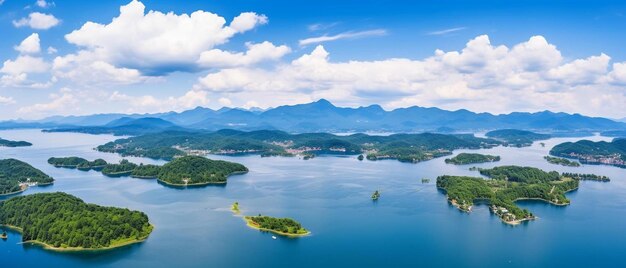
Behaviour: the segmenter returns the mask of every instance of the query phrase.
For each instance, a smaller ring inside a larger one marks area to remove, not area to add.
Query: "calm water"
[[[543,149],[539,144],[525,148],[496,148],[476,151],[501,155],[502,160],[498,165],[513,164],[534,166],[542,169],[606,175],[612,178],[610,183],[582,182],[579,190],[568,194],[572,204],[564,208],[538,202],[519,203],[541,218],[535,221],[515,227],[505,225],[483,205],[477,206],[471,214],[462,213],[448,204],[444,195],[435,188],[434,179],[439,175],[477,175],[465,166],[445,165],[442,158],[417,164],[408,164],[395,161],[359,162],[353,157],[320,157],[306,161],[295,158],[262,158],[258,156],[234,157],[210,156],[216,158],[240,162],[251,168],[248,174],[231,177],[227,185],[179,190],[162,186],[155,181],[127,178],[108,178],[96,172],[54,168],[45,162],[51,156],[79,156],[91,159],[99,157],[109,161],[120,160],[118,155],[96,152],[91,148],[116,138],[111,136],[64,133],[44,133],[34,130],[0,131],[0,138],[28,140],[35,146],[23,148],[0,148],[1,158],[16,158],[27,162],[57,179],[52,186],[28,189],[24,194],[61,191],[76,195],[87,202],[144,211],[156,227],[148,240],[141,244],[96,254],[50,252],[37,247],[20,244],[20,234],[9,231],[9,240],[0,242],[0,258],[3,267],[27,267],[31,266],[62,267],[92,266],[117,267],[412,267],[420,266],[457,267],[560,267],[564,266],[603,267],[624,267],[623,256],[626,249],[626,170],[608,166],[561,167],[547,163],[542,158],[553,145],[570,139],[551,139]],[[249,229],[240,217],[233,216],[228,207],[235,201],[239,201],[243,214],[262,214],[295,218],[313,232],[311,236],[299,239],[271,238],[271,234]],[[371,192],[380,188],[382,196],[376,204],[370,200]],[[148,159],[129,158],[134,162],[164,163]],[[433,179],[430,184],[421,184],[422,176]],[[490,163],[476,166],[487,167],[497,164]]]

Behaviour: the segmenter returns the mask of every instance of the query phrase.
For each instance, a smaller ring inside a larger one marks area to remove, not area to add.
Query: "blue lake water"
[[[11,230],[7,241],[0,241],[0,259],[3,267],[80,267],[84,266],[121,267],[449,267],[623,267],[623,258],[626,251],[626,170],[609,166],[587,165],[577,168],[549,164],[543,158],[552,146],[561,142],[581,139],[562,138],[547,140],[545,148],[536,143],[532,147],[520,148],[501,147],[472,151],[501,155],[502,162],[475,165],[481,167],[512,164],[532,166],[550,170],[607,175],[613,180],[609,183],[582,182],[579,189],[566,195],[571,199],[571,206],[559,207],[540,202],[520,202],[522,206],[537,215],[539,219],[514,227],[504,224],[483,205],[476,206],[471,214],[463,213],[448,204],[445,196],[434,186],[437,175],[478,175],[466,166],[447,165],[441,158],[417,164],[401,163],[397,161],[357,161],[355,157],[319,157],[305,161],[297,158],[246,156],[238,157],[208,156],[212,158],[239,162],[251,169],[248,174],[230,177],[227,185],[185,189],[168,188],[152,180],[106,177],[97,172],[55,168],[46,163],[51,156],[79,156],[90,159],[101,158],[111,162],[121,159],[119,155],[96,152],[93,147],[117,138],[109,135],[92,135],[68,133],[42,133],[36,130],[0,131],[0,137],[13,140],[26,140],[34,143],[33,147],[15,148],[0,148],[0,158],[15,158],[29,163],[55,178],[55,184],[45,187],[32,187],[22,194],[61,191],[80,197],[87,202],[144,211],[156,227],[148,240],[143,243],[101,253],[60,253],[44,250],[36,246],[20,244],[21,236]],[[240,217],[234,216],[228,208],[235,201],[239,202],[242,214],[253,215],[260,214],[297,219],[312,232],[312,236],[296,239],[282,238],[272,239],[270,234],[248,228]],[[133,162],[161,164],[165,162],[139,158],[129,158]],[[381,191],[380,201],[373,203],[369,197],[376,188]],[[431,184],[421,184],[421,178],[432,178]],[[596,136],[588,139],[610,139]]]

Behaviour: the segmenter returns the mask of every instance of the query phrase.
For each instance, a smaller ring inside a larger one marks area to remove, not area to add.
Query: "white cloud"
[[[38,57],[34,57],[27,55],[22,55],[13,60],[6,60],[0,70],[1,73],[11,74],[30,73],[43,73],[48,71],[51,66],[42,59],[43,58]]]
[[[461,51],[435,51],[434,55],[423,59],[398,58],[374,61],[357,61],[333,62],[329,60],[329,54],[322,46],[318,46],[309,54],[305,54],[289,63],[282,62],[272,66],[244,66],[216,71],[198,79],[194,89],[205,90],[217,95],[227,95],[233,103],[241,105],[251,101],[257,102],[263,107],[306,102],[325,97],[342,105],[361,105],[371,103],[380,103],[389,108],[405,107],[414,105],[442,107],[448,109],[465,109],[498,113],[509,112],[513,110],[528,111],[549,110],[583,113],[593,115],[620,115],[626,100],[622,83],[626,82],[626,63],[615,63],[612,70],[608,68],[610,58],[603,54],[583,59],[565,61],[556,47],[540,36],[535,36],[510,48],[503,45],[492,45],[488,37],[484,35],[471,39]]]
[[[52,7],[56,4],[53,2],[48,2],[44,0],[37,0],[35,4],[39,7],[42,8],[47,8]]]
[[[31,28],[36,29],[43,30],[51,28],[59,24],[61,22],[51,14],[46,14],[37,12],[29,13],[29,16],[13,22],[14,27],[25,27],[27,26]]]
[[[43,115],[49,115],[53,113],[58,113],[65,114],[78,111],[80,110],[79,99],[83,99],[76,96],[77,93],[70,89],[64,88],[59,91],[59,93],[50,94],[50,101],[45,103],[39,103],[23,107],[17,110],[17,114],[25,115],[29,117],[37,117]]]
[[[22,41],[19,45],[13,48],[23,54],[35,54],[41,52],[39,35],[37,33],[33,33]]]
[[[208,97],[208,93],[204,91],[200,91],[190,90],[181,96],[177,97],[158,98],[150,95],[136,96],[132,96],[116,91],[109,96],[109,100],[115,102],[120,102],[125,103],[128,108],[126,112],[131,112],[135,113],[142,112],[153,112],[158,111],[162,112],[169,111],[180,111],[193,108],[199,106],[205,106],[211,101]]]
[[[50,46],[50,47],[47,48],[47,53],[50,54],[55,54],[59,51],[55,48]]]
[[[455,32],[460,31],[467,29],[466,27],[454,27],[456,28],[452,28],[440,30],[434,31],[427,33],[427,35],[444,35]]]
[[[11,97],[6,97],[0,96],[0,104],[4,105],[11,104],[12,104],[16,103],[14,99]]]
[[[228,26],[224,18],[212,13],[203,11],[196,11],[190,14],[163,13],[158,11],[145,12],[145,7],[140,1],[133,1],[128,4],[120,7],[120,15],[107,24],[88,22],[78,29],[65,36],[68,42],[76,45],[84,50],[69,56],[75,58],[84,55],[103,61],[117,68],[138,70],[141,74],[157,76],[176,71],[193,71],[199,67],[195,64],[199,59],[201,53],[225,43],[236,34],[244,32],[267,22],[267,17],[250,12],[239,14]]]
[[[335,35],[325,35],[317,37],[313,37],[299,40],[299,44],[302,46],[319,43],[338,40],[345,39],[351,39],[368,37],[375,36],[383,36],[387,34],[387,31],[383,29],[374,29],[376,30],[371,30],[355,32],[346,32]]]
[[[234,18],[232,22],[230,23],[230,27],[238,32],[242,33],[250,30],[254,28],[259,25],[267,24],[268,18],[264,15],[259,15],[253,12],[245,12]]]
[[[251,43],[247,43],[246,46],[248,50],[244,53],[243,52],[233,53],[217,49],[213,49],[208,51],[202,52],[198,61],[198,65],[205,67],[223,67],[246,66],[258,63],[267,60],[277,60],[289,53],[291,49],[284,45],[276,46],[269,42],[265,41],[265,42],[255,44]]]

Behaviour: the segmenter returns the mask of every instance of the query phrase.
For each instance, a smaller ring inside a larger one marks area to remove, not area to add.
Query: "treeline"
[[[510,166],[500,166],[490,169],[479,169],[480,174],[499,180],[505,180],[514,182],[529,183],[539,183],[546,182],[555,181],[560,179],[560,175],[557,171],[546,172],[540,169],[532,167]]]
[[[417,134],[398,134],[387,136],[371,136],[363,134],[355,134],[347,136],[341,136],[325,133],[290,134],[285,132],[268,130],[247,132],[232,130],[221,130],[216,132],[204,133],[195,133],[176,131],[170,131],[154,134],[150,134],[113,141],[97,147],[99,151],[118,153],[124,156],[128,155],[164,159],[170,159],[187,154],[192,151],[197,151],[218,154],[237,154],[248,153],[259,154],[263,156],[280,155],[290,155],[287,150],[301,150],[317,154],[321,153],[352,154],[367,153],[368,159],[372,160],[383,159],[395,159],[408,162],[417,162],[445,155],[449,155],[453,149],[467,148],[471,149],[488,148],[501,144],[501,142],[491,139],[478,138],[472,135],[452,135],[425,133]]]
[[[21,228],[22,232],[22,241],[38,241],[59,248],[74,248],[95,249],[115,246],[117,242],[121,243],[144,239],[151,233],[152,227],[149,223],[147,215],[141,212],[112,207],[106,207],[85,203],[80,199],[69,194],[57,192],[58,193],[42,193],[15,197],[0,203],[0,223]]]
[[[32,146],[32,143],[24,141],[16,141],[8,140],[0,138],[0,146],[9,147],[21,147]]]
[[[456,156],[448,159],[445,159],[445,163],[459,165],[478,163],[493,162],[500,161],[500,156],[488,155],[479,154],[475,153],[461,153]]]
[[[544,140],[549,139],[551,136],[547,134],[542,134],[529,131],[513,129],[502,129],[488,132],[485,134],[487,137],[499,139],[505,141],[504,145],[507,146],[523,147],[532,145],[533,141]]]
[[[563,177],[568,177],[577,180],[587,180],[596,181],[609,182],[610,178],[606,176],[602,175],[590,174],[568,173],[562,173]]]
[[[289,218],[277,218],[266,216],[258,215],[260,216],[246,216],[245,218],[250,221],[254,224],[259,228],[271,230],[287,234],[305,234],[309,232],[301,226],[301,224],[294,220]]]
[[[9,194],[18,192],[24,189],[19,184],[28,182],[38,184],[50,184],[55,180],[40,170],[28,164],[19,160],[13,159],[4,159],[0,161],[0,195]]]

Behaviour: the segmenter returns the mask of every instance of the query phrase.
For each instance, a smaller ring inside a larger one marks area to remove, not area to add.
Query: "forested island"
[[[610,178],[606,176],[593,174],[588,174],[570,173],[563,173],[562,176],[572,178],[578,180],[587,180],[594,181],[609,182]]]
[[[0,161],[0,195],[8,195],[18,193],[26,190],[30,186],[35,186],[51,184],[53,183],[54,179],[44,173],[40,170],[35,168],[27,163],[14,159],[4,159]]]
[[[550,155],[575,159],[579,160],[581,163],[592,164],[602,164],[618,166],[622,168],[626,168],[626,139],[616,138],[611,142],[601,141],[595,142],[588,140],[582,140],[575,142],[566,142],[557,145],[550,150]]]
[[[470,212],[475,200],[486,200],[489,204],[491,211],[500,217],[504,223],[517,224],[523,221],[535,219],[534,215],[526,209],[522,209],[516,205],[515,201],[526,199],[538,199],[556,205],[567,205],[571,202],[565,197],[564,193],[577,189],[579,185],[579,180],[554,171],[548,172],[532,167],[508,166],[503,166],[490,169],[478,169],[482,175],[492,178],[486,179],[475,177],[451,176],[445,175],[437,178],[437,187],[446,191],[449,201],[461,210]]]
[[[80,199],[65,193],[57,192],[55,193],[41,193],[16,197],[0,202],[0,224],[5,225],[22,233],[22,241],[41,245],[47,249],[63,251],[98,250],[115,248],[146,240],[154,227],[150,225],[147,215],[142,212],[120,208],[99,206],[94,204],[87,204]]]
[[[223,184],[227,182],[227,177],[234,174],[246,173],[248,170],[245,166],[237,163],[219,160],[213,160],[198,156],[184,156],[176,159],[162,166],[158,176],[158,180],[169,185],[182,186],[202,185],[213,184]]]
[[[573,167],[577,167],[580,166],[580,163],[563,158],[547,156],[544,156],[544,160],[545,159],[550,163],[560,165]]]
[[[52,165],[56,167],[70,168],[74,168],[85,171],[93,169],[94,170],[100,170],[104,168],[107,164],[106,160],[101,159],[97,159],[93,161],[89,161],[86,159],[78,157],[61,157],[59,158],[55,157],[50,157],[47,162]]]
[[[24,141],[16,141],[8,140],[0,138],[0,147],[23,147],[32,146],[32,143]]]
[[[138,165],[123,158],[118,164],[108,163],[101,159],[90,161],[78,157],[50,158],[47,162],[57,167],[79,168],[84,165],[85,169],[90,168],[102,172],[102,174],[111,177],[117,177],[130,176],[134,178],[149,179],[156,179],[168,185],[183,186],[214,184],[225,184],[228,176],[235,174],[244,173],[248,171],[246,167],[237,163],[219,160],[213,160],[198,156],[185,156],[177,158],[162,166],[142,163]]]
[[[478,138],[472,135],[449,135],[428,133],[414,134],[398,134],[387,136],[371,136],[364,134],[355,134],[347,136],[341,136],[325,133],[290,134],[282,131],[266,130],[246,132],[233,130],[221,130],[216,132],[191,132],[169,131],[117,140],[97,147],[98,151],[117,153],[126,156],[136,156],[170,160],[176,157],[187,155],[226,154],[258,154],[262,156],[291,156],[298,155],[310,157],[319,154],[332,154],[351,155],[364,154],[368,160],[394,159],[405,162],[419,162],[446,155],[450,155],[452,150],[464,148],[468,149],[491,148],[502,143],[492,139]]]
[[[485,136],[503,141],[505,146],[524,147],[531,146],[534,141],[545,140],[550,138],[551,136],[547,134],[542,134],[529,131],[513,129],[503,129],[501,130],[497,130],[491,131],[486,133]]]
[[[289,218],[276,218],[267,216],[263,216],[259,214],[258,216],[245,216],[244,218],[246,222],[249,227],[263,231],[267,231],[275,233],[281,235],[290,237],[294,237],[305,236],[311,233],[300,225],[301,224],[294,220]]]
[[[500,161],[500,156],[489,155],[485,155],[476,153],[461,153],[456,156],[451,158],[445,159],[445,163],[459,165],[461,165],[479,163],[493,162]]]

